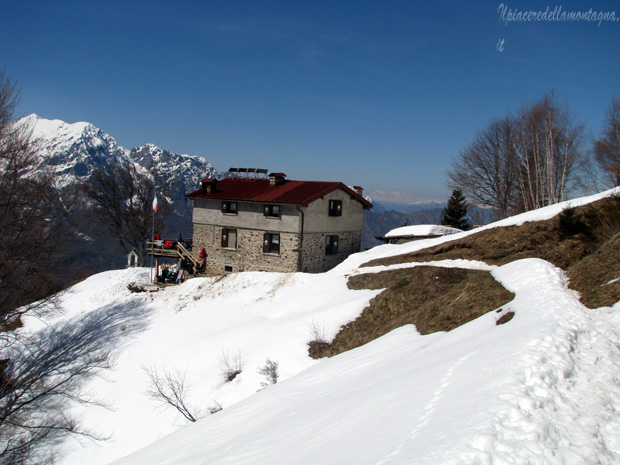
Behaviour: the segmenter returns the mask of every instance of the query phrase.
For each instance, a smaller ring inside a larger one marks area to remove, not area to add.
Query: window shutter
[[[228,247],[228,241],[229,233],[228,229],[222,229],[221,243],[221,247]]]
[[[269,205],[265,205],[264,208],[264,216],[269,216],[270,214],[270,209]]]
[[[228,211],[228,202],[222,202],[221,206],[221,210],[223,213],[227,213]]]
[[[265,232],[263,239],[263,253],[269,253],[270,251],[270,234],[266,233]]]

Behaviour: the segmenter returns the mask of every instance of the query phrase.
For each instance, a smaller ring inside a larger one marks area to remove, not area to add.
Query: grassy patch
[[[353,289],[386,289],[372,300],[370,304],[356,320],[343,326],[333,342],[322,347],[320,353],[310,353],[316,358],[323,356],[331,356],[362,345],[383,335],[394,329],[406,324],[414,324],[421,334],[427,334],[439,331],[449,331],[478,317],[512,300],[514,296],[493,279],[489,272],[452,268],[444,268],[428,266],[421,266],[413,268],[387,271],[355,276],[349,279],[348,286]]]

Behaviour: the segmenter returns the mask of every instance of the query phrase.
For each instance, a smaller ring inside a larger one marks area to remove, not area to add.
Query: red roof
[[[200,189],[185,196],[189,199],[212,199],[283,204],[292,204],[304,206],[338,189],[343,190],[361,203],[367,209],[372,208],[372,204],[342,183],[338,182],[303,181],[288,180],[278,185],[273,186],[268,179],[227,178],[216,182],[214,192],[210,193],[204,192]]]

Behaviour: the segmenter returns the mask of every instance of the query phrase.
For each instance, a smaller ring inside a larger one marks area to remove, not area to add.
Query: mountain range
[[[114,138],[102,130],[87,122],[78,122],[70,124],[60,120],[48,120],[33,114],[19,120],[32,130],[31,140],[41,157],[41,163],[56,173],[56,186],[60,195],[81,183],[87,182],[97,170],[116,164],[134,163],[139,171],[147,171],[155,175],[154,184],[170,186],[167,200],[173,211],[166,219],[167,229],[163,233],[175,237],[180,232],[185,237],[192,237],[192,205],[184,196],[196,189],[201,179],[207,177],[222,177],[225,173],[215,169],[210,163],[201,157],[175,153],[149,143],[129,149],[119,146]],[[375,208],[365,215],[362,239],[362,251],[382,243],[375,237],[382,236],[391,229],[407,224],[438,223],[441,219],[443,204],[438,201],[424,201],[401,193],[397,196],[378,191],[371,196]],[[80,226],[80,237],[71,244],[71,258],[85,274],[123,267],[126,262],[126,255],[117,244],[98,231],[99,226],[84,221]]]
[[[191,205],[184,195],[196,189],[203,177],[219,177],[223,175],[201,157],[175,153],[150,144],[127,149],[118,145],[113,137],[88,122],[67,123],[60,120],[48,120],[33,114],[19,120],[17,124],[25,124],[31,132],[31,141],[42,160],[39,168],[51,169],[55,174],[55,186],[61,197],[77,185],[89,181],[97,170],[116,164],[133,163],[139,172],[147,170],[155,176],[155,185],[169,185],[169,195],[166,199],[172,208],[172,213],[166,218],[167,230],[163,233],[176,236],[179,231],[186,237],[191,237]],[[75,263],[78,274],[85,275],[100,271],[123,267],[126,263],[126,253],[100,230],[100,226],[83,220],[80,224],[80,234],[70,245],[70,260]]]

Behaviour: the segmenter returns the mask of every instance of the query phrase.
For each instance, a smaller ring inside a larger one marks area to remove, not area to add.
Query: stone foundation
[[[305,234],[303,242],[302,267],[302,271],[307,272],[323,272],[335,267],[346,259],[350,254],[359,252],[361,245],[361,232],[341,232],[337,233],[319,233]],[[333,255],[326,255],[326,237],[329,235],[338,235],[338,253]]]
[[[327,271],[345,260],[349,255],[360,251],[361,243],[361,232],[317,233],[305,234],[303,241],[302,261],[301,270],[299,266],[299,257],[300,235],[291,233],[280,233],[280,253],[263,253],[263,238],[266,231],[237,228],[237,241],[236,248],[221,248],[222,226],[194,224],[193,245],[193,252],[196,257],[203,247],[208,255],[206,272],[220,274],[227,272],[254,271],[289,272],[301,271],[314,273]],[[333,255],[326,255],[326,235],[338,235],[338,253]]]
[[[222,226],[194,224],[194,253],[196,257],[204,246],[208,256],[206,271],[212,273],[219,274],[227,272],[252,271],[292,272],[298,271],[298,260],[299,234],[280,233],[280,253],[263,253],[263,238],[265,231],[237,228],[237,241],[236,248],[221,248]]]

